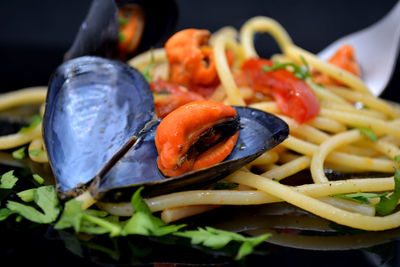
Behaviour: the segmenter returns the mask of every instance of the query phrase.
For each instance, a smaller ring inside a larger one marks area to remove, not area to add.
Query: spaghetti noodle
[[[393,192],[395,185],[393,175],[397,157],[400,153],[400,113],[390,104],[373,96],[363,82],[355,75],[345,70],[319,59],[314,55],[296,46],[282,26],[272,19],[264,17],[255,17],[246,22],[238,33],[233,28],[227,27],[213,34],[211,44],[220,85],[211,97],[231,105],[246,105],[275,114],[287,122],[290,128],[290,135],[288,139],[247,166],[225,178],[224,181],[240,185],[232,190],[198,190],[174,193],[146,199],[148,205],[152,212],[162,211],[162,218],[169,222],[216,208],[222,205],[253,205],[285,201],[318,216],[340,224],[360,229],[378,231],[400,227],[400,211],[384,216],[375,215],[375,209],[373,205],[358,204],[331,197],[331,195],[364,192]],[[318,72],[325,74],[345,85],[321,86],[315,83],[311,77],[304,79],[317,98],[321,107],[318,116],[304,123],[297,122],[282,112],[276,101],[267,96],[257,99],[255,91],[241,86],[235,81],[235,73],[240,70],[242,63],[250,58],[258,58],[253,37],[256,32],[268,32],[277,42],[283,54],[275,57],[305,67],[305,62]],[[168,77],[168,59],[163,48],[146,52],[130,60],[128,64],[142,71],[150,64],[154,64],[151,74],[153,79]],[[28,132],[0,137],[0,149],[7,149],[31,143],[29,149],[43,148],[40,135],[40,124]],[[40,103],[44,101],[45,90],[27,89],[0,98],[0,109],[31,103]],[[386,178],[358,178],[330,181],[324,172],[326,168],[336,171],[353,173],[374,171],[388,174]],[[284,184],[285,179],[304,170],[310,170],[313,183],[291,186]],[[128,203],[110,204],[98,202],[97,205],[115,215],[125,216],[133,212]],[[362,127],[374,132],[377,138],[375,142],[370,141],[355,127]],[[229,64],[226,50],[233,52],[235,59],[234,64]],[[46,162],[46,158],[44,154],[31,157],[33,161]],[[252,171],[256,168],[262,170],[262,174],[257,174]],[[91,198],[85,195],[79,199]],[[25,99],[34,99],[30,103]]]

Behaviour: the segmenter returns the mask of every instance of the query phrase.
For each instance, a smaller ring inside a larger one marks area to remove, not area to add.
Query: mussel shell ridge
[[[58,191],[63,192],[74,190],[92,179],[124,144],[135,136],[154,115],[153,97],[147,81],[138,71],[121,62],[95,57],[81,57],[66,62],[59,66],[50,80],[43,123],[43,136],[50,163],[57,181]]]
[[[235,107],[240,117],[241,128],[236,146],[229,156],[222,162],[213,166],[194,171],[178,176],[171,178],[167,178],[162,175],[157,166],[157,151],[154,142],[154,135],[159,122],[154,122],[146,127],[146,128],[138,138],[137,142],[123,158],[102,177],[96,177],[90,188],[91,193],[95,198],[110,202],[125,201],[129,199],[134,191],[140,186],[146,186],[142,194],[146,196],[152,196],[175,191],[197,188],[212,183],[237,170],[252,161],[266,151],[272,148],[286,139],[289,133],[288,125],[283,121],[274,115],[254,109],[242,107]]]

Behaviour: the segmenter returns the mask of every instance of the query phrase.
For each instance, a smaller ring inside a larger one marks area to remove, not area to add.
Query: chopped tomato
[[[342,45],[337,51],[329,60],[328,62],[353,74],[361,78],[361,73],[360,68],[357,61],[355,57],[355,53],[353,47],[350,45]],[[326,85],[331,85],[335,84],[340,85],[344,85],[340,82],[330,77],[326,74],[323,74],[318,72],[314,72],[314,81],[321,84]]]
[[[262,69],[264,65],[272,66],[272,61],[265,59],[259,59],[251,58],[244,62],[241,69],[246,76],[248,84],[254,90],[273,97],[277,103],[278,106],[283,113],[295,119],[299,123],[304,123],[316,117],[319,112],[319,103],[314,93],[304,81],[298,78],[290,71],[283,69],[279,69],[271,71],[263,71]]]
[[[155,97],[154,101],[155,105],[156,113],[159,118],[162,118],[169,114],[172,111],[181,106],[190,102],[200,100],[204,100],[204,97],[194,92],[188,91],[185,87],[175,83],[167,82],[159,78],[158,80],[151,82],[150,85],[153,92],[155,92]]]

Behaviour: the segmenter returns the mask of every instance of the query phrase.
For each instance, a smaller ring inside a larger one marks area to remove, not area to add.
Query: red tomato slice
[[[280,69],[271,71],[263,71],[262,67],[266,65],[272,66],[272,61],[265,59],[258,59],[252,58],[244,62],[241,69],[247,77],[247,81],[254,90],[272,96],[275,100],[278,106],[283,113],[295,119],[299,123],[304,123],[314,118],[318,115],[320,109],[318,100],[314,93],[304,81],[298,78],[291,72],[284,69]]]

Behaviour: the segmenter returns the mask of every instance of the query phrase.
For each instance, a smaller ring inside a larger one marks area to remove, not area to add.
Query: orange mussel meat
[[[230,153],[234,147],[238,138],[239,132],[239,121],[236,110],[231,107],[218,102],[203,100],[205,101],[195,101],[182,106],[172,112],[163,119],[157,129],[155,137],[155,143],[158,153],[157,165],[163,174],[170,177],[177,176],[190,171],[213,165],[224,160]]]

